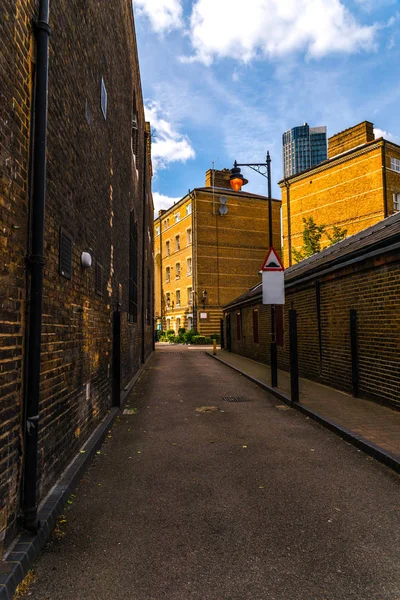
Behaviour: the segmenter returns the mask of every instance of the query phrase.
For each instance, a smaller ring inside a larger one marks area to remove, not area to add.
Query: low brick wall
[[[289,371],[289,334],[288,319],[290,307],[296,309],[298,317],[298,340],[300,376],[352,393],[352,371],[350,325],[350,309],[356,309],[358,323],[359,395],[386,403],[400,408],[400,365],[398,356],[400,345],[400,313],[398,305],[400,294],[400,258],[397,252],[392,252],[374,259],[369,259],[326,275],[286,287],[286,303],[284,309],[284,343],[278,350],[278,364],[281,369]],[[231,351],[255,360],[269,364],[270,326],[270,307],[262,305],[259,296],[225,312],[225,336],[227,331],[227,320],[230,314],[231,330]],[[253,311],[258,309],[258,342],[255,341]]]

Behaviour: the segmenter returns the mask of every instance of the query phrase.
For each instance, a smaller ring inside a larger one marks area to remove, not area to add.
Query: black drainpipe
[[[46,151],[48,98],[49,31],[49,0],[41,0],[39,8],[39,18],[35,24],[36,40],[36,74],[33,157],[32,221],[31,242],[31,251],[28,258],[30,277],[30,296],[29,319],[27,326],[27,365],[25,387],[25,421],[25,451],[22,505],[24,516],[24,528],[35,533],[41,527],[37,519],[37,481],[40,372],[42,316],[42,302],[44,259],[44,224],[46,189]]]
[[[145,363],[145,328],[146,316],[145,293],[147,286],[147,281],[145,281],[146,267],[145,255],[146,239],[146,217],[147,207],[146,198],[147,176],[147,133],[145,130],[144,135],[144,154],[143,177],[143,209],[142,254],[142,332],[141,355],[141,362]]]
[[[385,140],[383,140],[382,153],[382,163],[383,179],[383,183],[384,205],[384,215],[385,219],[388,216],[389,212],[388,208],[387,187],[386,162],[386,145]]]
[[[287,238],[289,257],[289,262],[288,267],[292,266],[292,254],[291,233],[291,223],[290,218],[291,220],[290,207],[290,184],[285,178],[284,182],[287,192],[287,215],[288,229],[287,227],[288,235],[288,240]]]

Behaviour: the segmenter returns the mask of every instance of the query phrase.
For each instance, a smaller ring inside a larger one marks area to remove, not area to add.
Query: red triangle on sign
[[[282,263],[274,248],[271,246],[264,262],[261,270],[264,272],[269,271],[285,271]]]

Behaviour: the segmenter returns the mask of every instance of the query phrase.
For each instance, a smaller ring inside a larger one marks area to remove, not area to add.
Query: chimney
[[[328,139],[328,159],[330,159],[357,146],[373,141],[375,137],[373,129],[373,123],[365,121],[341,132]]]
[[[158,211],[158,217],[162,217],[167,211],[163,209],[162,209]]]
[[[205,187],[213,187],[213,176],[214,178],[214,187],[219,188],[232,189],[229,182],[230,174],[231,174],[229,169],[217,170],[209,169],[206,173]]]

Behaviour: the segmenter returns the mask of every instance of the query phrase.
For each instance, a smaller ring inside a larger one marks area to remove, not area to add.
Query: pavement
[[[400,600],[400,577],[399,476],[389,469],[281,402],[241,375],[198,350],[173,347],[158,349],[130,396],[124,413],[115,423],[94,462],[65,509],[64,518],[34,567],[35,581],[25,596],[39,600],[192,600]],[[244,402],[228,402],[223,398],[242,398]]]
[[[356,398],[346,393],[304,378],[300,378],[300,403],[304,406],[344,428],[359,438],[360,437],[386,452],[400,463],[400,411],[367,399]],[[234,368],[268,385],[270,384],[271,378],[269,366],[225,350],[217,349],[217,357]],[[290,373],[278,370],[278,391],[290,398]]]

